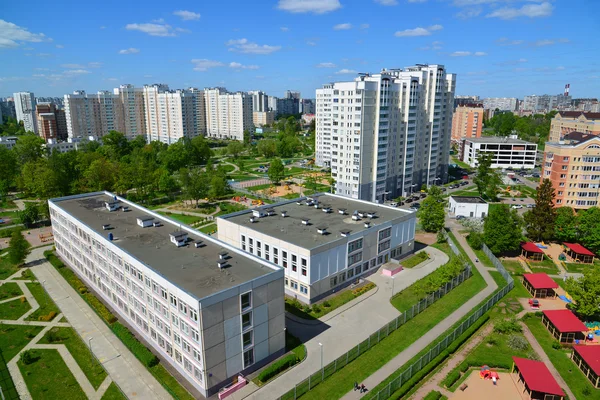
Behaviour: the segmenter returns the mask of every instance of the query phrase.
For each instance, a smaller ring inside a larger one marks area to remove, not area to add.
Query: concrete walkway
[[[389,300],[392,295],[392,285],[395,293],[398,293],[432,272],[448,261],[448,256],[444,253],[429,246],[426,250],[431,255],[432,261],[419,268],[406,269],[395,275],[393,282],[391,278],[382,276],[381,269],[366,279],[378,285],[373,294],[368,293],[353,300],[337,310],[321,319],[321,323],[315,325],[311,322],[286,319],[286,326],[289,331],[303,341],[307,350],[307,357],[305,361],[261,388],[252,383],[229,397],[233,399],[270,399],[279,397],[288,391],[311,374],[319,370],[321,365],[321,342],[323,350],[323,361],[325,365],[341,356],[361,342],[367,339],[370,335],[401,314],[391,304]]]
[[[86,344],[92,338],[92,349],[95,356],[100,361],[107,372],[129,398],[154,399],[171,399],[170,395],[112,332],[106,325],[63,278],[49,262],[43,262],[31,268],[39,281],[44,282],[46,290],[72,326],[79,334]],[[31,253],[28,262],[44,258],[41,251],[37,249]]]

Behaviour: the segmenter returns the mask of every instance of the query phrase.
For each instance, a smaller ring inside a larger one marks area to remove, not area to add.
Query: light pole
[[[322,375],[322,381],[324,380],[324,376],[323,359],[323,347],[322,343],[319,342],[320,350],[321,365]]]
[[[391,277],[392,281],[392,298],[394,295],[395,279],[395,277],[393,276]]]

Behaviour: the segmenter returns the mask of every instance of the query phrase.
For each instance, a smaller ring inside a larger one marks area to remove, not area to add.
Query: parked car
[[[519,200],[522,202],[524,202],[524,199],[522,198]]]
[[[447,188],[443,187],[441,188],[441,192],[446,192],[447,190]]]
[[[391,207],[397,207],[398,205],[398,203],[397,202],[393,202],[389,204]]]
[[[456,215],[456,220],[460,220],[458,221],[466,219],[466,217],[462,215],[458,215],[457,217]]]
[[[420,196],[421,200],[422,199],[427,197],[427,193],[421,193]]]
[[[516,209],[522,209],[523,207],[523,206],[519,204],[514,204],[516,205],[512,205],[511,208]]]
[[[465,186],[469,184],[469,182],[468,181],[464,181],[460,183],[461,186]]]
[[[535,206],[535,204],[527,204],[526,207],[529,208],[534,208]]]

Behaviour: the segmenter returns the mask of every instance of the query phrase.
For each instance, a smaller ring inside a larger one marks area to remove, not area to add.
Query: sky
[[[316,89],[327,83],[353,79],[357,72],[378,72],[383,68],[401,68],[419,63],[444,64],[448,72],[457,73],[456,95],[478,95],[482,97],[521,97],[532,94],[559,94],[569,82],[572,97],[600,97],[600,11],[596,0],[257,0],[187,1],[129,0],[96,2],[63,0],[55,2],[32,0],[25,2],[5,2],[0,8],[0,97],[10,96],[17,91],[33,91],[36,96],[61,96],[74,90],[111,90],[121,84],[130,83],[138,86],[154,83],[166,83],[172,88],[224,86],[231,91],[262,90],[273,96],[282,96],[285,90],[300,90],[303,97],[314,98]]]

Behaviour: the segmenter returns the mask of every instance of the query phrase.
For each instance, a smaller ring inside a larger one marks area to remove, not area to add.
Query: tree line
[[[486,127],[492,127],[497,135],[502,136],[507,136],[515,132],[520,139],[542,145],[548,140],[551,123],[552,118],[556,115],[557,111],[552,111],[546,114],[536,114],[529,116],[524,116],[520,117],[515,115],[511,112],[498,112],[490,119],[485,123]]]

